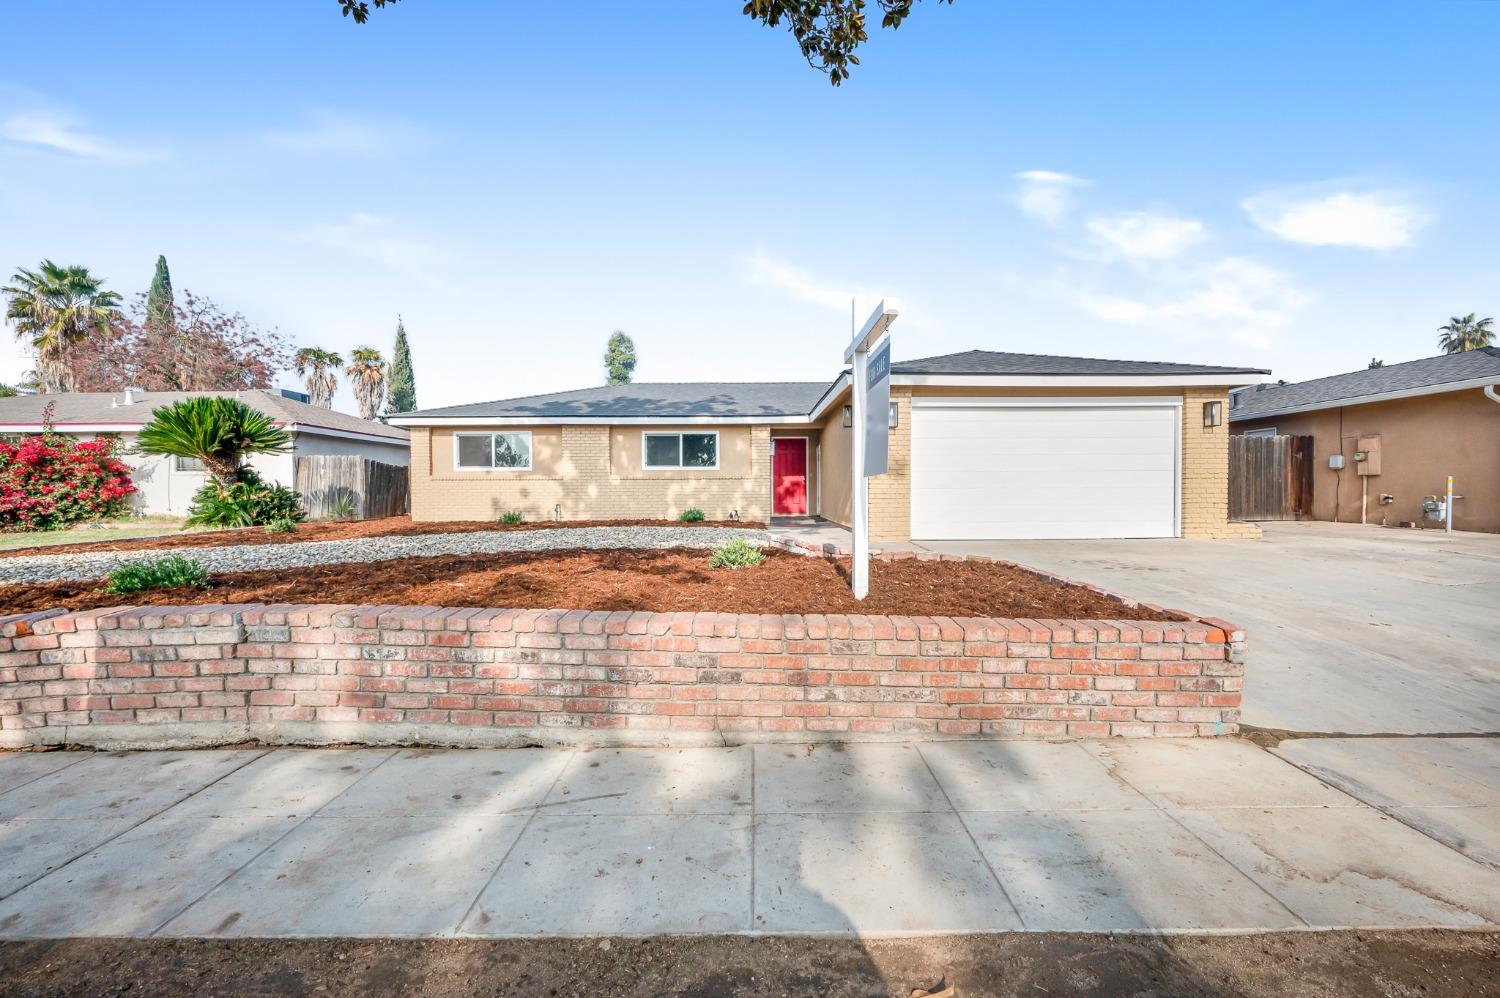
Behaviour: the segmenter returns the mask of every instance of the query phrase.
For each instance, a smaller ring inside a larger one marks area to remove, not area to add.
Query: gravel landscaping
[[[737,537],[760,546],[769,545],[769,535],[764,529],[739,527],[655,525],[612,525],[361,537],[346,540],[152,548],[148,550],[93,552],[16,556],[0,559],[0,585],[99,579],[118,566],[180,553],[197,561],[214,574],[451,555],[489,554],[566,549],[619,549],[710,548]]]

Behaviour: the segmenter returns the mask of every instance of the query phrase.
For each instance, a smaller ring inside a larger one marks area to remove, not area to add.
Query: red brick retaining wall
[[[698,743],[957,737],[1072,737],[1233,734],[1239,714],[1245,634],[1222,622],[1051,621],[843,616],[783,616],[377,607],[233,605],[109,610],[0,618],[0,737],[4,744],[182,745],[243,740],[504,745],[565,742]]]

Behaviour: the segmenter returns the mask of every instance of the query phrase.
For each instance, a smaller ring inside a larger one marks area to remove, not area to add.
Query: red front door
[[[773,511],[774,515],[806,515],[808,511],[807,500],[807,441],[803,438],[778,438],[774,440],[773,477],[773,490],[774,494]]]

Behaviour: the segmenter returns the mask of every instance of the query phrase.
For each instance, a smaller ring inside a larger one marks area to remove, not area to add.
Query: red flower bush
[[[79,522],[121,515],[127,510],[126,497],[137,490],[129,478],[130,469],[117,456],[114,438],[80,441],[57,434],[30,435],[17,441],[0,440],[0,531],[54,530]]]

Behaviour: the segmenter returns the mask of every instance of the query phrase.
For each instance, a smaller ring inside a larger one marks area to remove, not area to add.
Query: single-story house
[[[869,483],[872,538],[1255,537],[1256,527],[1229,522],[1227,514],[1227,402],[1230,388],[1259,382],[1266,371],[1248,368],[1055,357],[975,350],[892,365],[889,470]],[[831,382],[630,384],[423,410],[391,419],[411,431],[411,510],[415,520],[494,518],[512,509],[534,519],[670,518],[694,506],[711,518],[812,515],[848,526],[851,518],[850,374],[847,370]]]
[[[1233,392],[1229,420],[1234,434],[1312,436],[1314,455],[1313,519],[1359,523],[1363,499],[1368,523],[1421,523],[1423,498],[1443,494],[1447,475],[1455,478],[1454,527],[1461,530],[1500,531],[1500,348],[1489,347],[1295,383],[1263,384]]]
[[[126,391],[118,393],[53,393],[0,398],[0,435],[41,433],[44,408],[50,403],[55,432],[86,439],[112,434],[121,437],[122,459],[133,468],[132,479],[138,490],[131,498],[139,512],[150,515],[184,515],[207,476],[199,463],[192,459],[151,456],[128,453],[135,435],[157,408],[199,395],[231,393]],[[267,481],[296,488],[296,458],[319,455],[356,455],[388,464],[406,466],[409,456],[408,431],[309,404],[305,394],[288,390],[248,390],[232,394],[269,417],[291,437],[291,447],[286,453],[253,455],[246,461]]]

